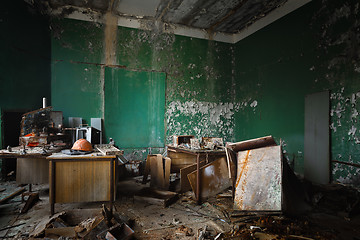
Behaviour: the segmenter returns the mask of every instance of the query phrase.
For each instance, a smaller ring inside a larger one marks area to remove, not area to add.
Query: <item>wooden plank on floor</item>
[[[134,200],[135,200],[148,203],[150,204],[159,205],[166,207],[177,200],[178,198],[178,194],[174,192],[154,189],[148,188],[144,188],[134,195]]]
[[[49,228],[45,229],[45,237],[58,237],[75,238],[76,236],[75,227],[63,227],[59,228]]]
[[[26,191],[26,190],[23,186],[23,188],[18,189],[10,194],[6,196],[0,200],[0,204],[6,203],[8,201],[17,196]]]

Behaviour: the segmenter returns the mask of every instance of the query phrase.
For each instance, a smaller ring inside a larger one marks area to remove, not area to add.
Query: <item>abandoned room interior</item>
[[[14,0],[2,2],[0,9],[0,161],[1,172],[0,191],[0,239],[301,239],[360,239],[360,2],[355,0],[125,0]]]

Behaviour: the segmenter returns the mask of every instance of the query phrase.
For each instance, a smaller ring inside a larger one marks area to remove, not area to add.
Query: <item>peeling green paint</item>
[[[360,24],[358,1],[342,1],[326,0],[324,1],[314,1],[283,18],[236,44],[235,52],[237,85],[236,89],[238,101],[251,97],[257,100],[258,104],[255,112],[247,110],[235,114],[236,127],[235,134],[237,139],[246,139],[271,134],[280,142],[281,138],[284,142],[285,155],[298,173],[303,173],[304,110],[304,97],[308,94],[325,90],[331,90],[331,121],[329,125],[331,129],[331,145],[332,159],[341,161],[359,163],[359,156],[360,144],[357,144],[359,136],[359,121],[357,113],[360,109],[357,103],[358,93],[360,89],[360,74],[358,68],[360,56],[359,46],[360,40],[359,30]],[[332,170],[333,174],[333,180],[342,182],[353,183],[358,182],[356,174],[360,170],[335,163]]]
[[[198,137],[205,136],[220,136],[234,141],[232,132],[233,124],[225,121],[232,116],[235,109],[235,104],[231,102],[234,98],[229,88],[233,82],[232,73],[232,45],[228,44],[166,34],[154,31],[147,31],[118,27],[117,32],[116,63],[112,68],[119,68],[118,73],[125,70],[141,73],[153,72],[166,74],[165,95],[165,116],[163,120],[156,118],[160,121],[163,121],[165,138],[161,146],[148,140],[148,147],[140,149],[133,148],[135,152],[143,151],[148,152],[147,148],[162,147],[171,142],[172,134],[194,134]],[[107,116],[106,110],[118,107],[115,101],[107,101],[107,87],[111,79],[109,71],[105,69],[101,78],[98,73],[91,75],[80,70],[86,66],[90,69],[104,68],[104,27],[98,24],[74,20],[63,19],[54,21],[57,30],[52,35],[52,61],[53,71],[52,76],[54,101],[57,111],[66,106],[60,94],[74,81],[75,85],[73,91],[81,88],[85,78],[90,79],[92,85],[103,77],[105,89],[100,88],[100,94],[94,98],[98,101],[105,98],[105,102],[103,107],[93,104],[84,104],[80,107],[85,106],[77,116],[95,114],[105,109],[105,124]],[[182,112],[178,108],[176,113],[172,111],[174,104],[178,106],[186,104],[192,101],[206,107],[207,112],[201,115]],[[93,98],[90,93],[73,94],[67,100],[66,108],[70,106],[70,102],[80,102],[88,97]],[[120,129],[111,128],[106,130],[106,136],[120,136],[119,132],[109,133]],[[194,131],[200,122],[204,123],[205,131]],[[87,52],[88,42],[93,42],[93,52]],[[129,82],[136,82],[137,76],[127,78]],[[173,128],[174,118],[181,128]],[[70,110],[64,110],[64,116],[69,118]],[[140,138],[145,137],[146,133],[133,134]],[[120,91],[117,95],[112,94],[111,98],[122,96]],[[139,158],[138,154],[133,155],[129,153],[128,156]],[[216,119],[220,121],[211,121],[211,118]],[[228,107],[233,104],[233,108]],[[59,83],[61,88],[57,87]]]

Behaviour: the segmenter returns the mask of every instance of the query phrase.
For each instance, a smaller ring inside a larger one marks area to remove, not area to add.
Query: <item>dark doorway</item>
[[[14,147],[19,145],[20,128],[20,124],[22,116],[26,111],[4,111],[2,114],[3,140],[3,144],[2,148],[6,148],[8,146]],[[2,163],[1,174],[3,179],[15,180],[16,164],[16,159],[2,159]],[[12,172],[13,171],[15,172],[9,176],[7,175]]]

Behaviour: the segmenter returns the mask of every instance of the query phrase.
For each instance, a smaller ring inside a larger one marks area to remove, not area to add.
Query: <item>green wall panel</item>
[[[12,1],[5,1],[0,8],[0,71],[0,107],[4,110],[33,110],[42,107],[42,97],[46,97],[50,99],[50,39],[50,34],[48,24],[48,19],[34,12],[24,1],[18,0]]]
[[[325,90],[331,90],[331,107],[330,111],[331,119],[329,126],[331,130],[331,158],[342,161],[360,163],[359,105],[360,92],[360,74],[359,65],[360,53],[357,47],[360,43],[360,35],[355,33],[359,26],[358,20],[360,16],[356,1],[349,0],[343,1],[327,0],[325,1],[314,1],[288,15],[241,41],[235,45],[235,55],[236,101],[243,103],[257,101],[257,106],[252,108],[246,107],[235,114],[235,138],[240,139],[246,139],[271,134],[275,137],[278,143],[282,140],[285,155],[298,173],[303,173],[304,111],[304,99],[306,95]],[[332,169],[333,175],[333,180],[348,183],[354,183],[360,181],[356,174],[360,173],[359,169],[338,164],[334,164]]]
[[[164,147],[165,131],[164,121],[165,101],[165,84],[166,74],[154,72],[139,72],[113,68],[106,68],[105,73],[105,122],[106,136],[114,139],[117,145],[122,148],[137,148],[160,147]]]
[[[59,111],[63,111],[64,121],[66,125],[68,121],[68,117],[82,117],[90,126],[90,118],[102,118],[103,99],[102,95],[103,91],[103,85],[101,79],[102,74],[101,67],[96,65],[65,62],[55,62],[52,66],[52,104],[55,110]]]

